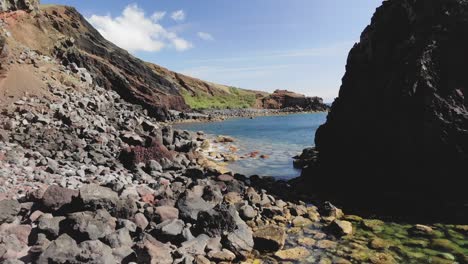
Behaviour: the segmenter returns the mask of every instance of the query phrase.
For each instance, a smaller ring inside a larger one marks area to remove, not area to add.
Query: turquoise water
[[[193,131],[203,131],[208,134],[233,136],[236,140],[235,144],[239,149],[237,155],[242,156],[255,150],[270,157],[266,160],[261,158],[240,160],[232,163],[228,166],[232,171],[249,176],[251,175],[272,176],[284,179],[289,179],[299,176],[300,170],[294,169],[292,164],[293,160],[292,157],[300,153],[303,149],[314,145],[314,140],[315,132],[319,126],[325,122],[327,113],[311,113],[307,114],[297,114],[281,116],[258,117],[254,119],[243,118],[231,119],[222,122],[181,124],[175,126],[175,128]]]

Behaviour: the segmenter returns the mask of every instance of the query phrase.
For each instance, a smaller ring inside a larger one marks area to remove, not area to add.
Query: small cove
[[[303,149],[314,145],[315,132],[321,124],[325,122],[327,113],[303,113],[278,116],[267,116],[257,117],[253,119],[245,118],[240,118],[230,119],[220,122],[198,123],[188,123],[175,125],[176,128],[192,131],[203,131],[208,134],[215,135],[223,135],[233,137],[236,141],[234,143],[239,150],[239,155],[244,155],[254,151],[259,152],[259,155],[267,155],[266,159],[258,158],[243,159],[229,163],[228,168],[235,172],[250,176],[250,175],[271,176],[281,179],[290,179],[300,175],[300,170],[294,169],[292,157],[300,153]]]

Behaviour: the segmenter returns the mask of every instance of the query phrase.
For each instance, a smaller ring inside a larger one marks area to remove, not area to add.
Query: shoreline
[[[283,116],[299,114],[307,114],[324,113],[328,113],[328,111],[284,111],[280,109],[259,109],[249,108],[247,109],[233,109],[211,110],[207,110],[201,115],[205,115],[205,117],[200,116],[198,112],[193,118],[189,113],[181,113],[181,115],[187,115],[186,118],[178,118],[172,121],[166,121],[163,123],[170,125],[174,125],[190,123],[203,123],[220,122],[231,119],[243,118],[248,119],[246,118],[254,119],[258,117]]]

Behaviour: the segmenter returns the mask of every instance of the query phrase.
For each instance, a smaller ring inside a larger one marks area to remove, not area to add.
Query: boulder
[[[253,207],[249,205],[245,205],[241,207],[239,211],[240,213],[241,218],[245,220],[250,220],[254,218],[257,214],[257,213]]]
[[[275,252],[279,250],[283,247],[285,243],[286,235],[284,228],[273,225],[269,225],[260,228],[254,232],[253,236],[254,240],[254,248],[260,251],[265,252]]]
[[[95,184],[88,184],[82,186],[79,190],[79,195],[82,201],[86,208],[95,209],[103,208],[111,210],[114,209],[119,202],[118,194],[109,188],[100,186]]]
[[[154,213],[157,221],[160,222],[164,222],[168,220],[177,219],[179,215],[179,211],[177,208],[170,206],[159,206],[154,208]]]
[[[221,204],[207,211],[203,211],[199,212],[197,219],[196,229],[199,233],[203,233],[207,234],[212,237],[221,235],[225,232],[231,232],[236,229],[237,225],[235,213],[234,214],[235,209],[231,207]]]
[[[115,248],[126,247],[130,247],[133,245],[133,241],[127,228],[122,228],[112,233],[105,236],[105,240],[110,247]]]
[[[179,210],[181,218],[192,221],[196,221],[200,212],[208,211],[214,208],[215,204],[207,201],[202,198],[203,193],[196,192],[191,190],[187,190],[179,199],[177,203],[177,206]]]
[[[116,263],[112,253],[112,249],[98,240],[91,241],[85,241],[79,244],[80,252],[77,258],[82,263],[94,263],[111,264]]]
[[[138,243],[136,248],[138,259],[137,263],[147,263],[168,264],[173,264],[172,252],[171,248],[167,245],[160,242],[151,236],[146,234],[143,238],[141,242]]]
[[[177,219],[173,219],[171,220],[167,220],[155,226],[155,234],[156,232],[158,238],[161,239],[167,239],[171,240],[181,235],[184,228],[185,224],[182,220]]]
[[[236,257],[236,255],[230,251],[226,249],[222,249],[221,251],[210,251],[208,254],[208,258],[216,262],[216,263],[223,262],[229,262],[233,261]]]
[[[81,253],[81,249],[78,246],[75,240],[73,240],[70,236],[66,234],[62,234],[62,235],[52,242],[45,250],[40,256],[37,262],[38,264],[61,263],[76,263],[76,257]]]
[[[39,217],[37,226],[40,231],[40,232],[44,233],[50,237],[55,238],[59,236],[60,232],[60,223],[67,218],[62,216],[53,217],[50,215],[45,214],[40,217]]]
[[[116,223],[116,219],[111,216],[106,210],[101,209],[94,212],[89,212],[91,211],[73,213],[68,216],[67,220],[67,224],[70,228],[64,231],[69,232],[74,235],[75,239],[81,240],[94,240],[99,239],[111,234],[115,231]]]
[[[51,185],[53,186],[49,186],[43,195],[42,200],[43,205],[50,211],[54,211],[58,210],[63,206],[71,203],[74,198],[78,197],[79,193],[77,190],[73,190],[61,187],[56,185]]]
[[[200,234],[195,238],[191,240],[182,243],[180,248],[178,249],[193,255],[204,255],[205,253],[205,249],[210,238],[208,235],[204,234]]]
[[[19,213],[21,209],[21,205],[18,201],[14,200],[1,200],[0,203],[0,224],[5,223],[10,223],[14,221]]]
[[[347,221],[341,220],[335,220],[328,227],[333,234],[339,237],[347,235],[351,235],[353,232],[353,227],[351,223]]]

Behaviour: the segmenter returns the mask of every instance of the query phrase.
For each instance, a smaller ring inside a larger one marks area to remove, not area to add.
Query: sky
[[[381,5],[383,0],[206,0],[41,0],[42,4],[63,4],[76,7],[95,28],[106,38],[139,58],[188,75],[208,81],[242,88],[260,90],[272,92],[276,89],[285,89],[313,96],[321,96],[329,103],[337,96],[344,72],[348,52],[359,39],[361,33],[368,24],[376,8]]]

